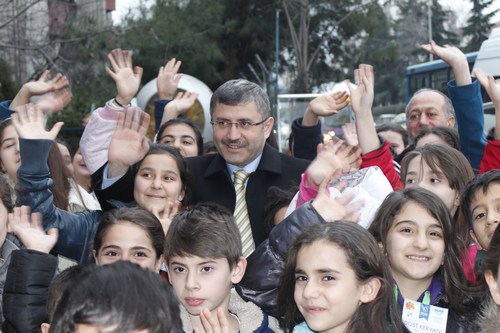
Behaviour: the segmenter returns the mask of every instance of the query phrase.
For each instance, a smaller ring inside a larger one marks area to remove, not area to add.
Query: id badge
[[[408,299],[404,299],[404,303],[402,317],[403,322],[412,333],[445,333],[446,329],[448,314],[448,309],[426,304]]]

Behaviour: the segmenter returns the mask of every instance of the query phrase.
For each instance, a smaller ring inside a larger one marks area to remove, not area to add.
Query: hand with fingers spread
[[[127,171],[128,167],[140,161],[149,150],[149,144],[146,135],[150,120],[150,116],[137,107],[125,108],[125,113],[119,113],[117,125],[109,146],[108,155],[109,166],[108,169],[108,177],[112,178],[123,175]]]
[[[484,88],[488,94],[492,102],[495,107],[495,121],[494,136],[495,140],[500,140],[500,79],[496,79],[490,74],[486,73],[479,68],[475,68],[474,73],[477,79]]]
[[[132,62],[132,56],[133,52],[129,50],[113,49],[108,55],[108,60],[112,68],[106,67],[106,71],[115,82],[117,90],[117,95],[115,99],[118,104],[122,106],[126,106],[130,104],[131,101],[136,94],[139,88],[143,72],[142,68],[137,66],[133,67]]]
[[[213,316],[208,309],[203,309],[200,314],[200,318],[203,328],[206,333],[229,333],[230,331],[228,318],[226,316],[222,308],[220,306],[217,310],[217,317]],[[197,327],[194,330],[195,333],[202,333]]]
[[[316,188],[322,183],[325,178],[329,177],[336,172],[340,170],[340,175],[344,166],[342,161],[337,154],[341,148],[343,143],[341,140],[336,142],[330,141],[326,144],[320,144],[318,147],[318,153],[316,158],[311,163],[307,169],[307,185]]]
[[[347,144],[351,146],[356,146],[359,144],[357,132],[355,123],[351,122],[347,123],[342,126],[342,129],[344,133],[344,138]]]
[[[349,102],[349,95],[344,91],[331,94],[327,94],[319,96],[312,100],[309,104],[304,114],[302,125],[307,126],[314,126],[317,122],[319,117],[325,117],[336,114],[337,112],[346,107]]]
[[[43,96],[40,100],[36,102],[36,107],[44,112],[44,113],[49,114],[57,113],[70,103],[72,96],[70,89],[61,89],[50,93],[45,96]]]
[[[39,139],[54,140],[57,136],[63,124],[62,122],[57,122],[49,132],[45,128],[45,119],[43,111],[32,104],[28,104],[24,108],[12,115],[12,122],[17,131],[20,138],[27,139]]]
[[[444,61],[449,64],[452,69],[458,86],[464,85],[472,83],[467,59],[465,55],[461,50],[454,46],[448,45],[440,46],[432,40],[428,44],[424,44],[420,45],[421,49],[438,57]]]
[[[48,254],[58,241],[58,230],[54,228],[50,229],[46,234],[42,227],[42,219],[40,213],[30,213],[30,207],[26,206],[19,207],[15,207],[12,213],[8,213],[8,231],[14,233],[26,247],[28,249],[34,250]]]
[[[181,207],[182,203],[176,199],[174,203],[169,199],[163,211],[159,211],[156,206],[151,207],[146,209],[154,214],[158,219],[162,225],[165,235],[166,235],[171,224],[173,218],[177,213]]]
[[[45,70],[37,81],[31,81],[24,84],[18,93],[13,100],[10,106],[11,109],[15,109],[20,106],[29,103],[30,97],[35,96],[43,95],[47,93],[57,91],[68,87],[69,83],[68,78],[60,73],[57,73],[53,78],[49,79],[50,72],[49,70]]]
[[[335,198],[332,198],[327,190],[331,179],[327,176],[322,182],[318,190],[318,194],[314,200],[312,205],[325,221],[330,222],[338,220],[347,220],[355,222],[358,222],[360,217],[360,211],[363,206],[363,202],[354,198],[354,194],[351,193],[347,194],[343,194]]]
[[[199,94],[194,92],[179,92],[173,100],[166,105],[164,111],[161,123],[162,124],[166,122],[171,119],[174,119],[181,115],[185,114],[194,104]]]
[[[161,99],[172,100],[175,95],[179,81],[182,76],[178,71],[181,65],[181,61],[177,61],[175,58],[171,58],[164,66],[160,67],[157,78],[157,90],[158,98]]]

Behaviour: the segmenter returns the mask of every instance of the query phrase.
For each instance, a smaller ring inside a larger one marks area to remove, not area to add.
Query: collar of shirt
[[[234,176],[233,172],[237,170],[242,169],[246,171],[246,172],[250,174],[256,170],[260,162],[262,155],[261,153],[257,158],[242,168],[238,166],[232,164],[226,163],[226,165],[232,181],[234,184]],[[245,183],[245,188],[248,181],[248,177]]]

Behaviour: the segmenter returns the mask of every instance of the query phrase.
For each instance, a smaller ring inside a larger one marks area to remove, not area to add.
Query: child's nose
[[[312,299],[317,297],[318,295],[318,291],[317,287],[314,282],[310,281],[309,280],[303,290],[303,297],[306,299]]]
[[[428,247],[428,240],[427,235],[423,232],[419,232],[415,235],[413,243],[416,248],[420,249],[424,249]]]
[[[192,273],[189,273],[187,274],[186,289],[191,290],[198,289],[199,287],[198,280],[196,274]]]

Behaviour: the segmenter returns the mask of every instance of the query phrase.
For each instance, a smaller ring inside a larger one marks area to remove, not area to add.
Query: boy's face
[[[471,202],[471,207],[473,229],[471,235],[483,250],[488,250],[492,237],[500,221],[500,182],[496,182],[490,184],[485,194],[482,189],[477,189]]]
[[[178,298],[181,303],[191,315],[199,315],[202,310],[206,308],[211,312],[220,307],[227,311],[229,302],[230,290],[232,285],[240,282],[244,274],[246,266],[246,260],[242,257],[232,270],[226,258],[219,258],[217,259],[194,256],[186,257],[174,256],[169,258],[168,269],[169,280]]]

